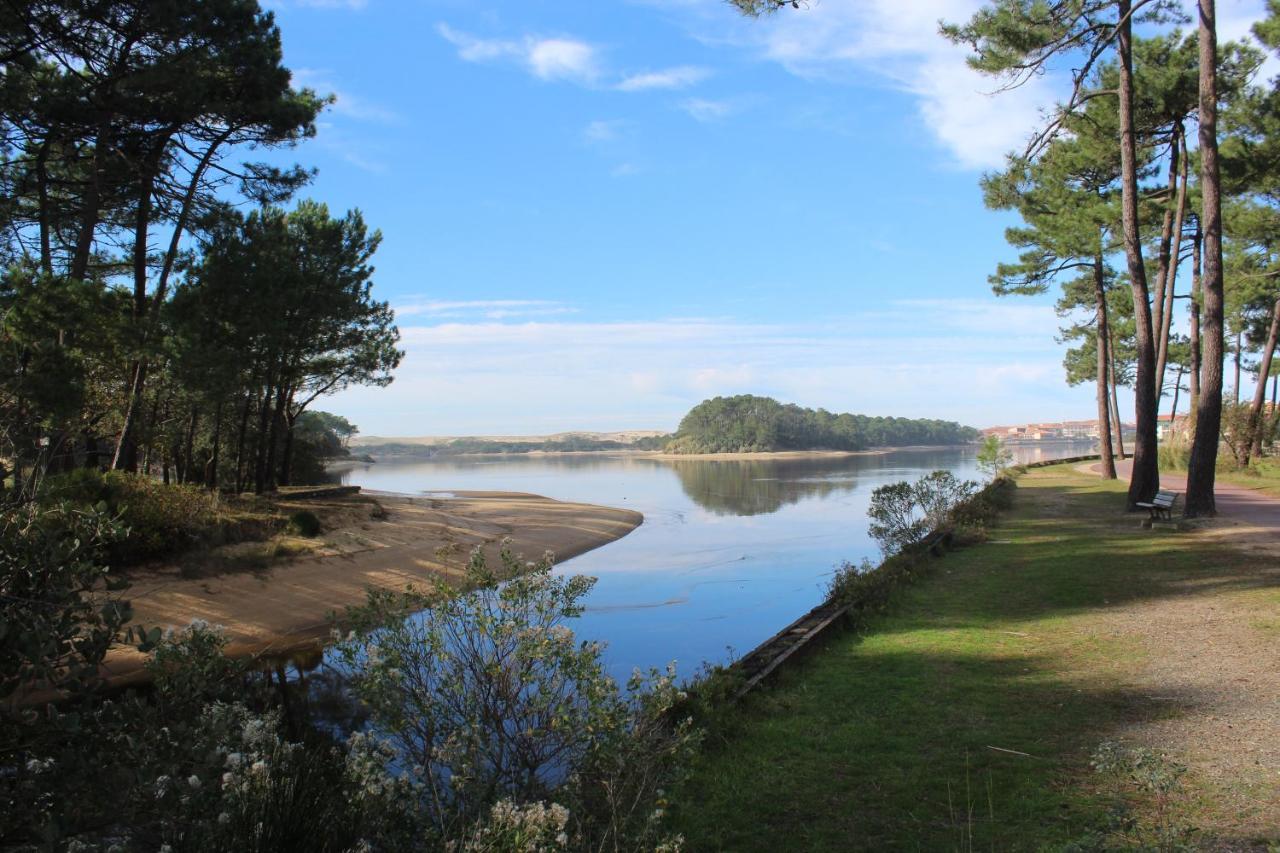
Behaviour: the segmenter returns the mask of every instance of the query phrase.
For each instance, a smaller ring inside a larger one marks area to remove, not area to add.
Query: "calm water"
[[[820,602],[831,573],[839,563],[878,555],[868,535],[866,513],[871,492],[880,484],[918,477],[934,469],[948,469],[962,477],[977,478],[974,447],[942,450],[899,451],[883,455],[755,461],[659,460],[634,456],[486,457],[369,465],[344,473],[343,481],[370,489],[410,494],[454,490],[506,490],[638,510],[646,521],[626,537],[561,564],[558,570],[598,577],[584,614],[573,627],[580,637],[606,641],[606,663],[614,677],[623,681],[634,667],[662,666],[675,659],[682,675],[690,675],[705,661],[720,663],[745,653]],[[1057,443],[1014,450],[1020,463],[1089,453],[1089,443]]]

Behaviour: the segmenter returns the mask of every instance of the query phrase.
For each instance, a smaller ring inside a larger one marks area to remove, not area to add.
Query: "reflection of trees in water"
[[[767,460],[672,460],[667,463],[675,471],[687,496],[701,507],[715,514],[744,516],[768,514],[808,497],[825,497],[834,493],[853,491],[856,487],[855,466],[827,458],[798,458]]]

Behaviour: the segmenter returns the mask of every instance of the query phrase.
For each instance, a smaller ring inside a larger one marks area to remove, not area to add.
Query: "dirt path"
[[[1179,712],[1156,716],[1132,727],[1133,737],[1175,755],[1214,790],[1213,813],[1231,815],[1234,826],[1221,828],[1247,836],[1280,837],[1280,667],[1280,559],[1280,500],[1241,486],[1220,483],[1215,490],[1220,516],[1201,530],[1166,534],[1190,547],[1209,537],[1224,546],[1216,559],[1206,559],[1203,573],[1181,579],[1172,595],[1139,598],[1108,611],[1101,632],[1134,640],[1143,651],[1141,665],[1134,667],[1133,684],[1154,703],[1179,707]],[[1185,477],[1162,475],[1162,487],[1185,491]],[[1122,477],[1129,474],[1130,463],[1123,463]]]
[[[233,655],[273,655],[316,646],[330,631],[329,613],[364,602],[368,586],[400,590],[411,584],[422,587],[439,577],[461,577],[472,549],[481,546],[492,566],[497,566],[501,541],[509,537],[512,550],[533,559],[550,550],[561,561],[621,538],[640,524],[644,516],[634,511],[558,501],[536,495],[490,492],[455,492],[451,498],[378,497],[387,512],[385,519],[372,518],[325,534],[325,546],[319,555],[282,562],[263,572],[238,572],[207,578],[187,578],[174,566],[135,579],[127,594],[133,605],[136,625],[179,628],[199,619],[225,629]],[[120,649],[110,654],[106,667],[114,681],[139,679],[144,657],[132,649]]]
[[[1268,529],[1280,536],[1280,500],[1259,490],[1229,483],[1217,482],[1215,486],[1215,501],[1219,515],[1225,519],[1248,526]],[[1185,493],[1187,482],[1185,475],[1163,472],[1160,476],[1161,487],[1170,490]],[[1123,460],[1116,463],[1117,475],[1126,480],[1132,474],[1132,460]],[[1101,473],[1101,463],[1094,463],[1088,468],[1095,473]]]

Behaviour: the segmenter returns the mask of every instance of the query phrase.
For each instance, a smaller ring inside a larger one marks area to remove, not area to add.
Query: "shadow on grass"
[[[1194,536],[1141,530],[1136,515],[1122,513],[1122,484],[1049,474],[1020,489],[1014,510],[1003,519],[994,537],[1008,542],[961,550],[933,563],[933,576],[896,596],[889,611],[872,621],[865,632],[834,635],[763,693],[724,714],[690,783],[680,792],[676,819],[692,850],[1051,850],[1104,824],[1107,803],[1087,765],[1097,745],[1134,725],[1196,711],[1200,699],[1175,689],[1162,689],[1159,696],[1125,687],[1118,679],[1127,655],[1140,653],[1126,637],[1088,630],[1076,619],[1145,600],[1280,586],[1280,572]]]
[[[1101,687],[1058,677],[1053,659],[903,650],[895,638],[870,638],[865,644],[848,635],[834,639],[806,664],[729,716],[690,783],[681,791],[678,824],[693,850],[856,850],[1036,849],[1075,838],[1104,823],[1106,803],[1092,792],[1086,763],[1094,747],[1121,725],[1178,714],[1193,706],[1193,698],[1167,694],[1156,699],[1115,687]]]

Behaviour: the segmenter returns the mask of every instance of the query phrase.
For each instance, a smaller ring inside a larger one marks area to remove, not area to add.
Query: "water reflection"
[[[644,513],[645,523],[624,538],[562,564],[558,570],[599,578],[574,629],[580,637],[605,641],[608,671],[623,682],[634,666],[646,668],[678,660],[681,673],[690,674],[704,661],[724,662],[729,647],[743,654],[818,603],[835,565],[878,555],[867,533],[867,508],[873,489],[886,483],[917,478],[935,469],[946,469],[963,478],[976,478],[975,447],[862,455],[756,460],[664,460],[632,455],[474,457],[374,464],[344,472],[343,481],[373,489],[412,494],[428,491],[479,490],[530,492],[558,499],[634,509]],[[1014,449],[1018,462],[1088,453],[1090,445],[1060,444]]]
[[[843,470],[835,458],[797,458],[769,460],[677,460],[666,463],[677,475],[684,493],[699,506],[719,516],[749,516],[769,514],[809,497],[823,498],[837,492],[853,491],[858,483],[855,469]]]

